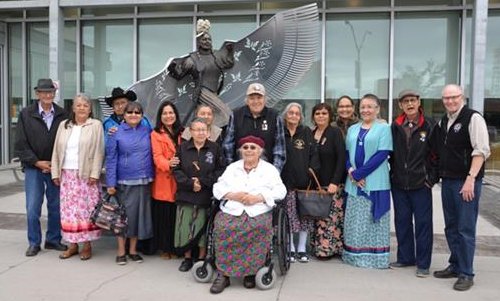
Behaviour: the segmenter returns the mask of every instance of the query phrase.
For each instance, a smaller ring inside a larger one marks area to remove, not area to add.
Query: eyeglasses
[[[414,103],[418,102],[419,99],[415,97],[406,97],[408,98],[403,98],[405,99],[401,100],[401,103],[405,104]]]
[[[252,150],[256,150],[258,148],[254,145],[243,145],[242,148],[244,150],[248,150],[248,149]]]
[[[462,94],[457,94],[459,95],[447,96],[443,96],[442,99],[444,101],[450,100],[454,100],[462,96]]]
[[[287,115],[293,116],[294,115],[299,116],[302,114],[299,112],[289,111],[288,110]]]
[[[317,111],[313,114],[316,115],[327,115],[330,113],[326,112]]]
[[[126,113],[130,115],[134,114],[136,115],[140,115],[143,113],[139,111],[127,111]]]

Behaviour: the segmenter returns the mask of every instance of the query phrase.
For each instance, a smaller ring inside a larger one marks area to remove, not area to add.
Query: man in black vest
[[[281,172],[286,160],[286,149],[283,123],[277,111],[271,108],[265,107],[266,99],[265,87],[259,83],[253,83],[248,86],[247,91],[246,105],[234,110],[229,120],[223,145],[224,154],[228,164],[239,159],[235,145],[235,142],[244,137],[250,135],[256,136],[261,138],[265,141],[264,159],[271,163]]]
[[[446,113],[438,124],[435,130],[436,140],[439,156],[439,172],[442,179],[442,201],[445,223],[445,233],[450,252],[449,265],[446,269],[434,272],[434,278],[458,278],[453,287],[455,290],[462,291],[468,290],[473,284],[473,261],[475,249],[476,224],[478,215],[478,206],[481,190],[482,180],[484,173],[484,162],[490,156],[489,140],[486,123],[483,117],[477,112],[466,107],[463,91],[460,86],[452,84],[445,86],[442,92],[442,98]]]
[[[40,79],[35,89],[38,100],[22,110],[18,118],[15,147],[15,155],[19,157],[25,172],[25,184],[27,219],[27,227],[29,246],[25,254],[27,256],[35,256],[39,253],[42,238],[40,222],[41,210],[45,195],[47,199],[48,222],[44,248],[64,251],[68,248],[60,243],[61,235],[59,187],[52,182],[51,175],[51,158],[57,130],[60,122],[69,117],[64,109],[53,103],[56,89],[51,79]]]

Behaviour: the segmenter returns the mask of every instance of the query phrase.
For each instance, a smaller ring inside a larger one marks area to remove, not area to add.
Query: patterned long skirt
[[[329,216],[330,217],[316,220],[315,228],[311,236],[312,253],[319,258],[325,258],[337,255],[341,255],[343,251],[343,243],[344,213],[343,205],[344,199],[341,195],[339,198],[336,194],[332,202]]]
[[[186,204],[178,204],[177,206],[175,232],[175,242],[174,244],[176,248],[182,248],[190,244],[193,246],[205,247],[206,243],[205,234],[202,234],[198,241],[193,241],[205,225],[207,218],[207,209],[198,206]]]
[[[60,208],[62,236],[64,240],[70,243],[76,243],[97,240],[100,236],[100,229],[90,221],[90,215],[101,197],[99,183],[90,184],[88,179],[81,179],[78,174],[78,170],[62,170],[61,178],[60,197]]]
[[[255,275],[260,268],[265,264],[266,257],[271,245],[273,231],[272,224],[272,211],[257,216],[253,218],[244,213],[240,216],[235,216],[218,211],[214,221],[214,238],[216,262],[217,269],[227,276],[240,277],[251,275]]]
[[[311,232],[314,228],[314,220],[306,218],[299,218],[297,208],[297,200],[296,196],[297,194],[295,190],[290,190],[287,194],[284,201],[285,201],[286,212],[288,216],[290,223],[291,232],[296,233],[300,231],[304,231]]]
[[[389,264],[390,248],[390,213],[388,212],[377,221],[373,221],[372,210],[372,202],[368,199],[362,196],[355,196],[349,195],[346,210],[344,233],[344,252],[342,257],[345,262],[358,267],[377,268],[388,268]]]

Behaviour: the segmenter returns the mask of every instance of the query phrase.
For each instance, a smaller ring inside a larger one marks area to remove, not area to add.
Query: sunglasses
[[[136,115],[140,115],[143,113],[139,111],[127,111],[126,113],[130,115],[134,114]]]
[[[252,150],[256,150],[258,148],[254,145],[243,145],[242,148],[244,150],[248,150],[248,149]]]

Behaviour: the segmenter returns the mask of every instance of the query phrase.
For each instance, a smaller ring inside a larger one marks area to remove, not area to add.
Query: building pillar
[[[469,107],[479,112],[483,113],[484,109],[485,75],[486,46],[487,34],[488,2],[488,0],[475,0],[474,4],[472,24],[472,41],[471,74],[470,85],[471,89],[470,94],[470,102]]]
[[[62,101],[63,97],[64,84],[63,79],[64,72],[63,68],[64,40],[64,17],[62,8],[59,5],[59,0],[50,0],[49,5],[49,76],[50,78],[59,82],[59,89],[56,95],[56,101]]]

